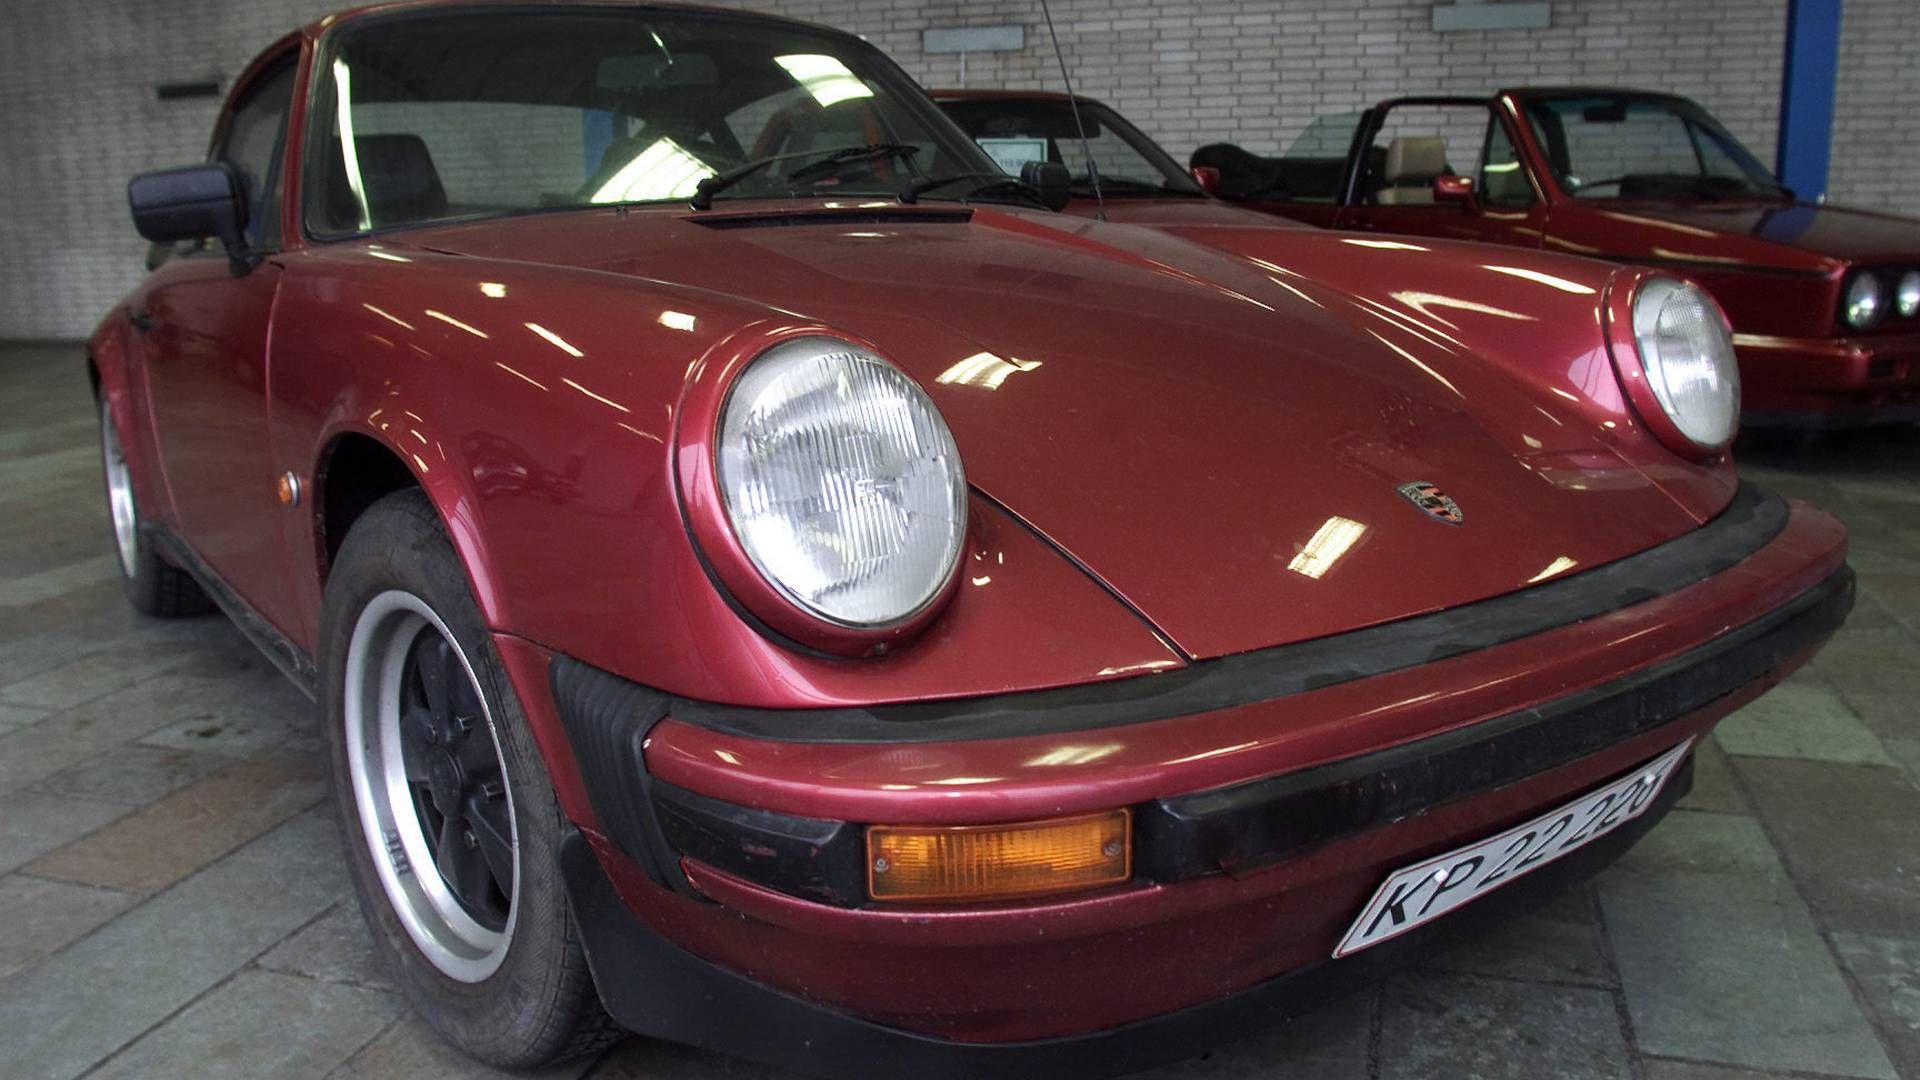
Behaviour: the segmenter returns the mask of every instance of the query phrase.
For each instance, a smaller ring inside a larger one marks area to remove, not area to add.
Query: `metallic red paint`
[[[1387,207],[1249,200],[1244,206],[1323,227],[1466,239],[1571,253],[1661,269],[1695,280],[1710,292],[1730,316],[1742,370],[1745,412],[1751,422],[1855,422],[1920,415],[1920,322],[1889,317],[1864,333],[1843,328],[1838,321],[1842,283],[1854,267],[1920,267],[1920,221],[1861,210],[1783,200],[1577,199],[1560,186],[1521,107],[1532,90],[1499,91],[1490,101],[1540,199],[1524,211],[1477,206],[1469,212],[1457,204]]]
[[[984,909],[837,911],[791,899],[691,863],[687,874],[715,905],[665,892],[601,839],[545,675],[555,651],[667,692],[717,702],[787,707],[953,698],[1122,678],[1453,606],[1619,558],[1690,530],[1725,506],[1735,483],[1729,463],[1678,457],[1647,430],[1614,373],[1619,321],[1604,318],[1639,278],[1597,261],[1463,245],[1219,224],[1146,228],[1010,209],[816,200],[764,201],[704,214],[674,206],[570,211],[316,244],[298,231],[300,124],[287,144],[286,245],[233,289],[273,288],[260,361],[199,368],[201,390],[169,396],[152,375],[179,358],[132,348],[125,304],[104,319],[90,349],[150,516],[215,554],[172,484],[181,455],[232,478],[228,507],[279,550],[214,567],[295,644],[311,650],[326,571],[325,504],[343,439],[369,439],[403,461],[441,513],[570,820],[584,828],[632,909],[679,945],[737,971],[888,1023],[978,1041],[1092,1030],[1215,997],[1320,957],[1386,869],[1518,821],[1706,727],[1762,687],[1581,761],[1254,873]],[[1410,740],[1642,668],[1750,620],[1842,564],[1845,534],[1830,517],[1797,505],[1787,530],[1746,562],[1680,592],[1519,642],[1286,700],[1078,735],[882,747],[755,743],[667,719],[652,732],[646,762],[663,780],[743,805],[858,821],[981,824],[1104,808],[1281,773]],[[967,556],[952,599],[894,655],[856,662],[800,653],[759,633],[715,590],[688,536],[720,563],[732,557],[705,482],[716,402],[756,345],[809,329],[858,336],[922,383],[950,421],[973,484]],[[1440,484],[1465,508],[1460,528],[1429,522],[1393,491],[1412,479]],[[1318,531],[1338,518],[1361,528],[1341,551],[1307,554]],[[271,479],[287,470],[313,493],[297,512],[278,508]],[[305,71],[324,22],[291,40]],[[189,341],[197,315],[172,306],[173,338]]]

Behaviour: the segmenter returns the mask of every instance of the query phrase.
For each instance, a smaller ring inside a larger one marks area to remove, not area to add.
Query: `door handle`
[[[151,329],[156,322],[152,313],[144,309],[130,310],[127,319],[138,331],[145,332]]]
[[[1342,228],[1358,231],[1376,231],[1376,225],[1368,218],[1351,218],[1340,223]]]

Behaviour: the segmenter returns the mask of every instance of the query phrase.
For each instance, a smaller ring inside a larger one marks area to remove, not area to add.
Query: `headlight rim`
[[[675,417],[674,472],[684,522],[703,571],[730,608],[761,635],[794,652],[831,657],[867,657],[887,654],[925,631],[958,592],[968,551],[973,547],[971,495],[962,463],[955,457],[964,508],[958,550],[940,586],[912,612],[886,623],[864,624],[839,620],[806,604],[755,559],[740,536],[728,505],[720,467],[726,411],[743,374],[760,358],[782,344],[809,338],[824,339],[871,355],[897,370],[902,370],[874,343],[836,328],[812,324],[754,328],[716,346],[695,365]]]
[[[1892,292],[1893,301],[1892,310],[1893,314],[1901,318],[1910,319],[1920,315],[1920,268],[1909,268],[1898,272]],[[1906,301],[1910,294],[1913,299],[1912,305]]]
[[[1623,394],[1634,418],[1667,449],[1684,458],[1708,465],[1724,457],[1737,437],[1740,426],[1740,376],[1737,359],[1729,341],[1730,376],[1734,389],[1734,418],[1724,439],[1708,444],[1696,440],[1681,429],[1656,386],[1641,348],[1634,317],[1646,288],[1655,283],[1665,283],[1698,292],[1718,318],[1731,339],[1731,326],[1724,311],[1705,289],[1683,276],[1649,270],[1637,270],[1618,276],[1610,286],[1604,311],[1609,349]]]
[[[1889,294],[1887,285],[1879,271],[1871,268],[1855,269],[1843,279],[1840,292],[1839,321],[1847,331],[1858,332],[1870,330],[1881,324],[1890,315]],[[1855,321],[1851,313],[1854,290],[1863,282],[1871,283],[1874,290],[1871,310],[1863,321]]]

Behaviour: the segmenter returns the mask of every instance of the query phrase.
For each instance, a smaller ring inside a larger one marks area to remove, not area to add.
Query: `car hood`
[[[1635,205],[1602,214],[1663,222],[1707,239],[1715,237],[1744,237],[1815,255],[1837,263],[1872,263],[1907,260],[1920,262],[1920,221],[1871,211],[1817,204],[1660,202]],[[1686,247],[1685,239],[1676,245]]]
[[[414,244],[452,253],[574,267],[732,294],[765,306],[773,325],[814,322],[868,339],[928,389],[954,431],[971,484],[1067,553],[1192,657],[1213,656],[1315,637],[1477,600],[1636,552],[1694,527],[1698,521],[1546,395],[1528,393],[1507,373],[1367,311],[1362,302],[1166,232],[1057,215],[923,209],[840,214],[658,213],[552,215],[411,233]],[[1397,489],[1431,483],[1456,501],[1464,521],[1449,525]],[[1318,243],[1334,233],[1258,230],[1255,237]],[[992,566],[967,567],[971,587],[991,587]],[[1475,272],[1464,260],[1445,273]]]

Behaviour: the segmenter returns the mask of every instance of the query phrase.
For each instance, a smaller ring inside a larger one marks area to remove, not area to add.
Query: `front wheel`
[[[387,496],[368,509],[347,534],[326,586],[321,632],[322,697],[332,754],[334,792],[353,881],[375,942],[427,1024],[472,1057],[503,1067],[530,1067],[598,1050],[620,1034],[601,1008],[569,911],[556,860],[563,821],[547,772],[467,586],[462,567],[430,503],[417,488]]]

